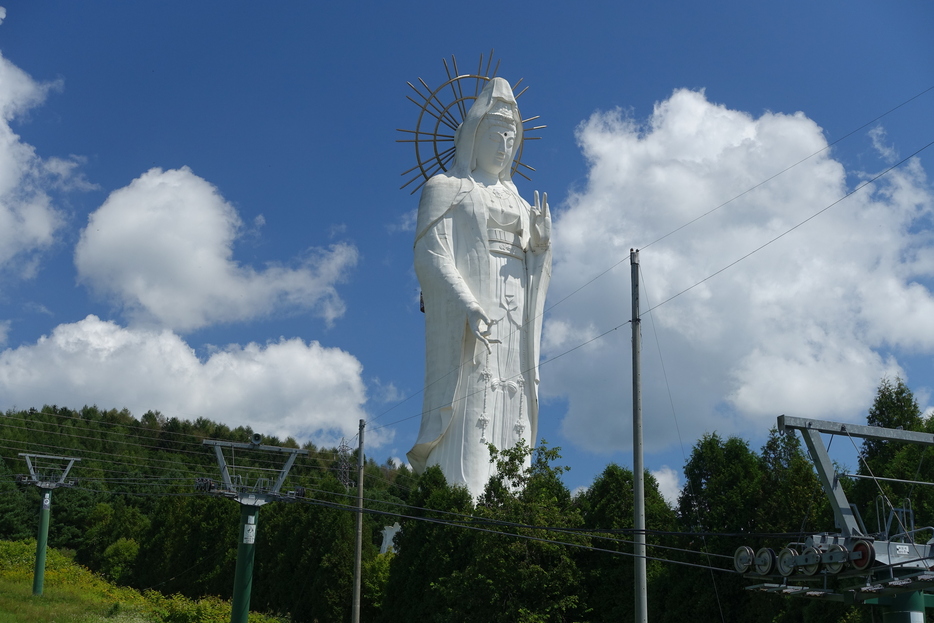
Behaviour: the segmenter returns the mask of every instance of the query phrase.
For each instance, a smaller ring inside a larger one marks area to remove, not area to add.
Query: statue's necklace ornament
[[[446,58],[442,60],[448,79],[434,90],[419,77],[420,88],[411,83],[407,83],[418,96],[418,100],[410,96],[406,97],[420,109],[415,130],[398,129],[398,131],[415,136],[397,141],[414,143],[417,165],[400,174],[404,176],[413,175],[399,188],[404,188],[420,178],[421,182],[412,189],[411,194],[415,193],[436,173],[447,171],[455,153],[454,143],[455,133],[462,122],[472,102],[476,99],[486,82],[496,76],[499,68],[499,60],[490,73],[493,56],[492,49],[484,69],[484,58],[481,53],[476,73],[460,74],[456,59],[452,54],[450,67]],[[518,174],[530,180],[523,170],[534,171],[534,168],[522,162],[523,145],[519,144],[512,168],[512,175]],[[524,140],[537,140],[542,137],[528,136],[529,132],[540,130],[547,126],[526,126],[539,116],[522,119]],[[514,93],[521,83],[521,79],[511,86]],[[514,96],[518,99],[529,87],[525,87]]]
[[[502,391],[508,391],[513,395],[519,394],[519,401],[518,416],[513,428],[517,440],[523,438],[526,427],[523,421],[525,380],[520,376],[513,381],[494,378],[489,364],[489,354],[487,354],[485,364],[480,374],[480,378],[483,384],[483,403],[482,410],[477,422],[477,427],[481,429],[480,444],[490,443],[485,434],[491,422],[488,412],[488,398],[491,392]]]
[[[482,411],[477,424],[481,431],[480,443],[485,444],[489,443],[486,434],[487,429],[490,423],[490,420],[487,414],[488,402],[488,398],[491,387],[492,374],[489,365],[489,354],[487,354],[485,366],[480,375],[484,385],[484,391]]]

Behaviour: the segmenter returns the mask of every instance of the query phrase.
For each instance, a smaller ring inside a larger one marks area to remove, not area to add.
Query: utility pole
[[[639,289],[639,250],[630,249],[632,294],[632,360],[633,390],[633,454],[634,502],[634,556],[635,578],[635,623],[647,623],[646,525],[645,510],[642,415],[641,378],[641,327]]]
[[[298,454],[307,455],[308,450],[262,445],[262,434],[254,433],[250,443],[241,443],[212,440],[203,440],[203,444],[213,446],[221,474],[222,482],[218,488],[212,481],[204,479],[196,479],[196,488],[236,500],[240,504],[241,512],[231,618],[231,623],[247,623],[250,603],[259,507],[267,503],[280,500],[287,497],[280,494],[280,490]],[[236,485],[232,478],[222,448],[255,450],[288,454],[285,464],[281,469],[275,482],[270,486],[266,478],[257,478],[252,487],[245,483],[238,477]]]
[[[352,616],[353,623],[360,623],[361,597],[362,562],[363,508],[364,468],[365,464],[364,455],[364,438],[365,420],[359,419],[359,432],[357,498],[358,505],[356,523],[355,569],[354,574],[354,586]]]
[[[66,480],[69,472],[73,466],[80,458],[39,455],[19,453],[25,459],[29,472],[28,476],[23,475],[17,476],[17,482],[24,484],[31,484],[38,487],[42,495],[41,501],[35,565],[34,572],[33,595],[41,597],[44,587],[44,576],[51,509],[52,490],[61,487],[74,486],[75,482]],[[49,462],[56,461],[59,465],[40,467],[40,462]],[[60,463],[65,461],[69,462],[63,469]]]

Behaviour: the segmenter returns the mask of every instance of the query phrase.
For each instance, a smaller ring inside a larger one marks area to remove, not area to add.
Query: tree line
[[[417,477],[403,465],[366,460],[363,573],[363,621],[411,621],[633,621],[633,473],[624,467],[610,463],[586,491],[573,495],[563,483],[559,451],[544,444],[494,453],[499,469],[476,502],[465,489],[450,486],[436,467]],[[49,543],[96,572],[125,585],[191,597],[231,595],[240,511],[234,501],[194,491],[195,478],[217,478],[217,463],[201,439],[249,442],[254,432],[248,427],[231,428],[203,418],[191,422],[149,411],[138,419],[127,411],[46,407],[0,414],[0,540],[35,539],[39,505],[39,489],[15,484],[15,474],[26,471],[20,452],[82,458],[73,471],[78,485],[54,491]],[[674,507],[665,502],[652,475],[646,473],[649,615],[652,621],[716,620],[779,623],[795,621],[868,623],[873,618],[868,608],[746,591],[750,581],[732,571],[732,553],[741,545],[781,547],[814,532],[835,532],[832,513],[797,436],[773,432],[758,451],[740,438],[708,433],[695,443],[684,467],[685,484]],[[310,455],[297,461],[284,488],[296,492],[289,502],[267,504],[259,514],[251,608],[300,622],[349,621],[352,591],[356,492],[341,472],[357,458],[337,449],[304,444]],[[880,495],[909,504],[922,524],[934,518],[934,498],[929,488],[885,481],[843,479],[849,498],[859,506],[869,527],[886,521]],[[923,447],[864,441],[858,473],[934,482],[934,462]],[[910,390],[898,379],[883,380],[867,416],[868,424],[934,432],[934,418],[924,418]],[[274,468],[279,459],[241,451],[231,468],[253,478]],[[383,526],[400,522],[394,553],[379,554]],[[263,444],[298,447],[294,439],[263,438]]]

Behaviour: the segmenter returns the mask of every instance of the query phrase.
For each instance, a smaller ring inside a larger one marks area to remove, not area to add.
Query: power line
[[[790,228],[732,262],[659,303],[644,312],[649,313],[702,284],[755,254],[868,186],[877,181],[930,147],[934,140],[915,151],[910,155],[884,170],[845,194],[835,201]],[[616,326],[541,363],[541,367],[617,330],[630,321],[616,325]],[[621,260],[605,270],[551,306],[545,311],[549,311],[566,300],[616,267],[625,260]],[[425,390],[424,389],[410,395],[398,403],[369,420],[373,422]],[[425,414],[420,412],[374,428],[374,430],[390,427],[415,418]],[[772,177],[768,181],[830,147],[828,146],[786,169]],[[678,228],[678,230],[726,205],[729,201],[688,223]],[[458,372],[463,364],[435,381],[431,384],[439,382],[444,378]],[[873,122],[870,122],[832,143],[838,142]],[[654,244],[677,230],[675,230],[649,244]],[[912,98],[912,100],[933,89],[932,87]],[[765,183],[763,182],[741,194],[745,194]],[[911,100],[907,101],[891,110],[895,110]]]
[[[504,532],[478,526],[460,524],[432,518],[405,515],[372,509],[364,509],[366,513],[395,517],[461,528],[501,536],[508,536],[521,539],[558,545],[621,556],[636,557],[633,553],[623,551],[600,548],[582,544],[508,532]],[[723,572],[736,573],[732,568],[712,567],[689,562],[655,557],[645,556],[644,559],[655,561]],[[321,500],[309,500],[305,499],[302,503],[324,506],[354,511],[352,508],[334,503]],[[541,530],[543,528],[531,528]],[[700,554],[702,552],[692,552]]]
[[[174,444],[188,444],[199,450],[203,448],[201,442],[205,437],[205,433],[197,434],[166,430],[166,426],[173,421],[189,425],[195,429],[199,426],[198,421],[203,420],[212,425],[226,429],[229,436],[238,429],[231,429],[222,423],[198,417],[194,422],[173,417],[167,418],[159,412],[165,419],[158,428],[149,427],[139,423],[119,422],[108,421],[105,417],[108,411],[98,411],[100,418],[83,417],[79,415],[70,415],[65,413],[31,409],[27,411],[0,413],[0,426],[4,422],[4,418],[10,418],[23,421],[27,421],[26,415],[43,415],[56,417],[77,422],[89,427],[102,426],[145,431],[146,435],[129,435],[121,430],[120,435],[141,439]],[[330,452],[325,449],[314,448],[318,456],[330,455],[337,456],[336,452]],[[193,441],[174,441],[163,438],[168,435],[189,438]],[[62,409],[75,413],[80,412],[62,407]],[[36,420],[44,424],[52,424],[41,420]],[[217,431],[204,431],[215,435]],[[153,434],[158,435],[158,439],[153,439]],[[130,415],[134,422],[140,422]],[[190,451],[196,454],[202,454],[198,451]],[[279,442],[282,447],[287,447],[283,443]],[[241,441],[246,441],[248,437],[244,437]]]
[[[725,266],[690,286],[682,290],[646,311],[647,313],[664,305],[736,265],[780,239],[842,202],[913,158],[933,145],[933,140],[917,150],[910,155],[884,170],[858,186],[841,197],[790,228]]]
[[[828,150],[835,145],[848,138],[865,128],[933,90],[934,85],[925,89],[878,116],[851,131],[817,151],[790,165],[769,177],[702,214],[692,219],[650,242],[640,246],[635,244],[634,248],[645,249],[676,233],[722,208],[745,195],[764,185],[812,158]],[[605,269],[543,311],[547,312],[561,304],[623,263],[629,258],[627,256]]]
[[[726,206],[727,205],[764,185],[810,159],[830,149],[837,144],[922,96],[930,91],[934,90],[934,86],[931,86],[855,129],[851,131],[817,151],[807,156],[724,202],[658,238],[638,248],[643,250],[670,236]]]
[[[25,431],[72,440],[82,440],[105,445],[117,444],[129,450],[134,449],[142,451],[170,452],[175,455],[184,455],[203,459],[207,462],[213,462],[211,455],[204,450],[200,442],[203,437],[188,435],[199,440],[197,444],[193,442],[161,441],[157,438],[126,435],[121,431],[110,431],[84,427],[60,428],[53,430],[44,430],[50,426],[57,426],[51,423],[8,415],[0,417],[0,428]],[[61,446],[29,440],[21,440],[22,444],[59,450],[72,450],[73,446]],[[85,448],[84,453],[126,459],[127,452],[89,450]],[[335,460],[338,454],[326,450],[316,451],[312,458]],[[271,465],[276,464],[259,453],[251,457],[253,462],[260,466],[267,463]],[[148,455],[144,457],[135,456],[131,457],[149,462],[160,462],[174,465],[178,462],[152,458]],[[156,445],[126,441],[127,437],[156,442]],[[158,436],[160,432],[155,429],[146,429]],[[70,419],[89,422],[80,418],[64,416]],[[113,426],[123,427],[123,424],[103,423]],[[186,450],[185,447],[198,448],[195,450]],[[18,426],[12,422],[21,423],[25,426]],[[17,449],[11,446],[5,446],[9,449]],[[50,415],[60,415],[41,412]],[[93,433],[88,435],[79,433]],[[95,459],[102,461],[106,459]]]
[[[652,326],[666,389],[678,439],[681,451],[686,464],[687,459],[681,434],[672,394],[663,357],[654,316],[650,314],[651,308],[645,313],[652,318]],[[716,578],[711,570],[711,580],[719,612],[722,620],[724,620],[724,616]],[[701,535],[704,551],[708,561],[712,555],[707,548],[706,538]],[[693,485],[688,479],[685,484],[693,498],[694,496]],[[697,520],[698,510],[692,503],[691,508],[695,515],[695,520]],[[647,288],[644,288],[647,302],[649,298]],[[640,262],[638,269],[642,273],[642,267]],[[643,276],[643,283],[645,283],[644,274]]]

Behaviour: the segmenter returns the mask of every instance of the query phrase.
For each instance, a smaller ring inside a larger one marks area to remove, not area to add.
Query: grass
[[[179,595],[166,596],[154,591],[139,592],[133,589],[117,586],[75,563],[59,552],[50,549],[47,554],[43,596],[32,596],[33,573],[35,557],[35,541],[6,542],[0,541],[0,623],[225,623],[230,620],[231,604],[213,596],[192,600]],[[281,619],[250,613],[250,623],[281,623]]]

